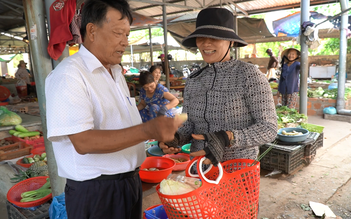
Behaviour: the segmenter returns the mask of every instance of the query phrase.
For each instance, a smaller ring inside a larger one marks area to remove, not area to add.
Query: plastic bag
[[[65,193],[62,193],[61,195],[53,197],[53,200],[51,204],[49,209],[49,213],[50,219],[68,219],[65,204]]]
[[[0,107],[0,126],[4,126],[17,125],[21,124],[22,120],[22,118],[18,115],[15,113],[10,111],[5,107],[1,106],[3,107]]]
[[[337,113],[337,112],[335,107],[327,107],[323,109],[323,113],[326,114],[331,114],[332,115]]]
[[[27,85],[26,82],[22,79],[18,79],[17,84],[16,82],[16,86],[26,86]]]

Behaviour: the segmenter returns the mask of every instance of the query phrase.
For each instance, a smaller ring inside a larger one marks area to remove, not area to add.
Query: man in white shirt
[[[176,131],[181,124],[180,120],[163,117],[159,117],[146,123],[142,123],[134,98],[131,98],[120,65],[122,55],[128,45],[128,37],[132,20],[131,12],[128,3],[124,0],[87,0],[82,11],[82,22],[81,32],[84,42],[78,53],[63,60],[49,75],[46,80],[46,89],[48,139],[52,142],[59,175],[68,179],[65,188],[66,202],[66,208],[69,219],[94,218],[102,219],[117,218],[133,219],[141,218],[142,190],[138,169],[145,158],[144,141],[148,139],[156,139],[160,141],[168,141],[172,140]]]

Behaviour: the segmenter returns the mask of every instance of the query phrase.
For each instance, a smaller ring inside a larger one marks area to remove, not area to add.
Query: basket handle
[[[198,171],[200,172],[200,179],[212,184],[219,184],[219,183],[221,180],[223,176],[223,168],[221,164],[222,163],[218,163],[219,174],[216,180],[210,180],[206,178],[204,174],[205,174],[200,167],[202,167],[203,161],[207,158],[205,157],[201,157],[199,160],[197,167],[198,167]]]
[[[189,163],[187,168],[186,171],[187,169],[187,174],[191,177],[193,177],[198,178],[199,176],[200,175],[191,173],[191,169],[192,167],[198,159],[195,159],[195,158],[189,161],[191,162]],[[212,169],[213,165],[211,163],[209,167],[210,168],[207,168],[204,172],[204,174],[206,174]]]

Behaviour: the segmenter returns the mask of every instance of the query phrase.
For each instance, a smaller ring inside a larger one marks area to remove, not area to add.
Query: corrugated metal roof
[[[222,6],[230,10],[234,13],[238,13],[240,15],[261,13],[278,10],[286,9],[299,8],[301,1],[299,0],[236,0],[232,1],[228,0],[169,0],[164,2],[166,6],[167,15],[183,15],[186,13],[200,10],[207,7],[218,7]],[[161,4],[163,4],[163,0],[129,0],[132,9],[138,13],[148,16],[155,17],[159,18],[162,17],[162,9]],[[310,5],[316,5],[330,3],[335,3],[340,2],[337,0],[310,0]]]

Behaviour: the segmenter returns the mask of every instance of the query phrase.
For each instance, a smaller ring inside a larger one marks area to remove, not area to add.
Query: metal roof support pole
[[[50,23],[50,8],[52,4],[55,0],[45,0],[45,7],[47,22],[48,30],[49,35],[50,33],[51,28]],[[65,58],[69,56],[69,48],[67,44],[62,54],[58,59],[58,60],[51,59],[53,68],[54,68]]]
[[[347,110],[343,107],[345,107],[345,102],[344,97],[345,91],[346,69],[347,44],[346,34],[348,22],[348,14],[344,12],[341,16],[340,35],[340,40],[339,57],[339,61],[338,82],[338,91],[336,105],[337,112],[338,114],[351,115],[351,110]],[[340,0],[341,7],[341,11],[346,10],[348,7],[348,1],[346,0]]]
[[[307,115],[307,87],[308,67],[308,47],[306,43],[305,44],[306,38],[307,37],[300,33],[301,57],[300,79],[300,89],[299,94],[300,92],[300,98],[299,103],[300,101],[299,109],[299,113]],[[309,14],[310,0],[302,0],[300,4],[301,6],[301,26],[304,21],[309,21]]]
[[[148,26],[149,30],[149,34],[150,48],[151,63],[151,64],[150,68],[153,64],[154,66],[153,57],[153,52],[152,37],[152,30],[150,25]]]
[[[62,178],[58,177],[57,172],[57,168],[52,146],[51,142],[47,140],[46,111],[45,86],[45,79],[52,70],[51,60],[47,52],[47,48],[48,42],[46,26],[45,21],[45,17],[44,2],[41,0],[23,0],[23,3],[26,21],[26,25],[30,35],[29,40],[30,49],[32,53],[32,60],[34,67],[35,71],[34,73],[36,81],[36,87],[39,104],[40,113],[42,124],[42,130],[45,138],[45,146],[48,159],[49,174],[51,182],[52,188],[52,192],[54,196],[61,194],[64,188],[59,188],[60,183],[62,182]]]
[[[168,51],[167,34],[167,18],[166,5],[163,4],[162,6],[163,12],[163,21],[164,39],[164,50],[165,58],[164,65],[166,77],[166,85],[169,90],[170,88],[169,74],[170,68],[169,68]]]

